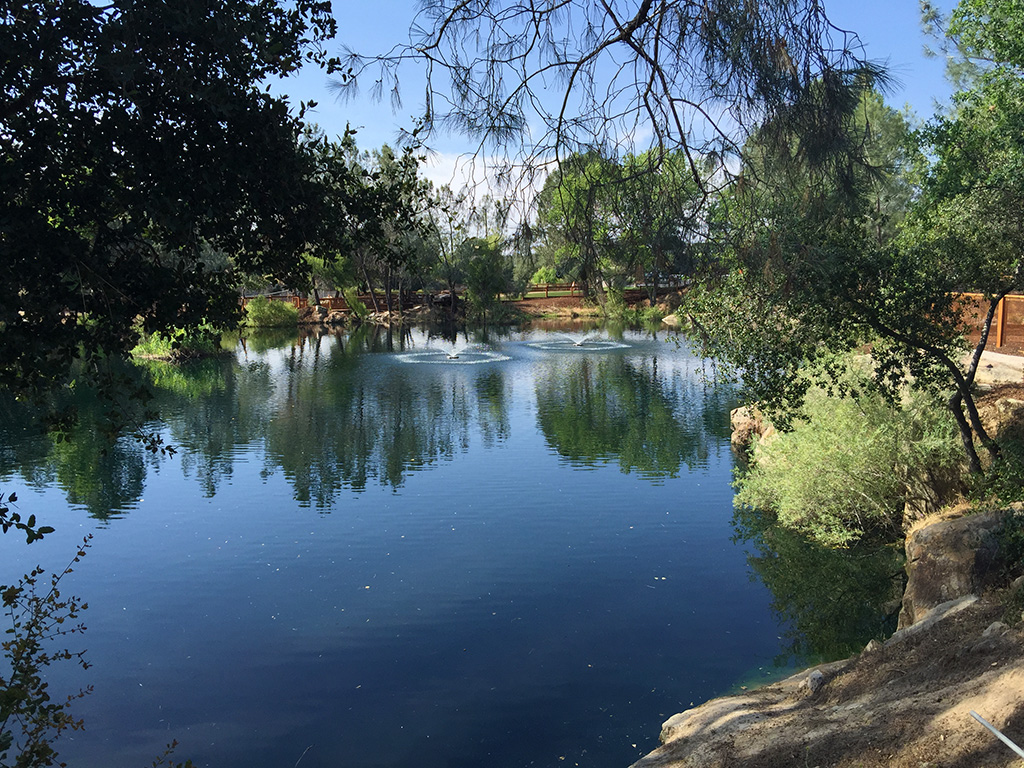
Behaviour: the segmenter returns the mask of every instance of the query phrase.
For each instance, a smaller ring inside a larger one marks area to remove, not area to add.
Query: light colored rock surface
[[[662,746],[637,761],[632,768],[793,768],[800,765],[836,768],[1017,767],[1019,759],[974,722],[968,713],[974,709],[1020,742],[1024,734],[1014,732],[1024,714],[1024,639],[1018,628],[982,636],[999,607],[964,598],[936,611],[926,629],[902,632],[882,646],[845,661],[819,667],[823,684],[812,694],[808,689],[807,671],[745,694],[716,699],[668,719],[662,729]]]
[[[979,384],[991,385],[1012,383],[1019,384],[1024,383],[1024,357],[989,351],[985,350],[982,355],[976,379]]]
[[[775,429],[764,417],[760,410],[755,406],[742,406],[730,411],[731,443],[736,450],[745,453],[752,449],[755,440],[765,440],[775,433]]]

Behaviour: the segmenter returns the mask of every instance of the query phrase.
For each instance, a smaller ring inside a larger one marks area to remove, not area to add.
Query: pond
[[[87,725],[57,742],[61,758],[76,768],[148,764],[175,738],[176,757],[219,768],[266,766],[625,766],[656,746],[661,721],[693,704],[777,673],[775,661],[792,657],[793,625],[748,564],[750,546],[735,535],[728,416],[736,391],[713,380],[709,366],[669,338],[645,333],[515,331],[445,339],[425,331],[383,332],[378,330],[305,337],[250,338],[226,358],[178,367],[148,365],[164,439],[178,449],[173,457],[154,457],[129,438],[107,446],[86,407],[76,439],[64,444],[35,434],[9,406],[0,435],[0,490],[19,492],[18,510],[58,529],[31,547],[9,533],[0,578],[6,584],[38,562],[59,571],[85,533],[93,534],[90,550],[63,588],[88,600],[87,633],[71,646],[87,648],[91,669],[50,668],[54,691],[95,687],[73,710]]]

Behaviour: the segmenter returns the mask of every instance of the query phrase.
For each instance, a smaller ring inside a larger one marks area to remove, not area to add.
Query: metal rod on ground
[[[976,712],[972,710],[968,713],[980,723],[994,734],[998,738],[1012,750],[1022,758],[1024,758],[1024,751]]]

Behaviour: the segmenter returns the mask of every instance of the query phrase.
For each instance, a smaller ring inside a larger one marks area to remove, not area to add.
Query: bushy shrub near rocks
[[[923,395],[908,395],[902,403],[892,404],[879,395],[863,392],[857,397],[831,396],[821,389],[810,390],[800,417],[793,422],[792,429],[754,447],[752,466],[737,481],[736,505],[773,511],[780,524],[796,530],[827,546],[847,546],[869,533],[900,533],[907,498],[916,492],[922,478],[958,474],[960,457],[956,427],[946,408]]]
[[[277,327],[298,325],[298,310],[289,302],[271,300],[263,296],[257,296],[246,303],[244,324],[249,327]]]

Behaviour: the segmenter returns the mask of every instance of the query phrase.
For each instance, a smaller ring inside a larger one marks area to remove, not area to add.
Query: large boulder
[[[343,325],[347,323],[348,315],[346,312],[339,310],[331,310],[325,318],[324,322],[329,325]]]
[[[732,446],[740,453],[746,456],[751,450],[756,439],[764,440],[775,432],[774,428],[756,406],[743,406],[730,411],[731,437]]]
[[[915,623],[929,610],[941,604],[967,595],[978,594],[994,584],[1001,574],[998,535],[1002,527],[1006,512],[997,510],[931,523],[911,532],[906,539],[907,570],[908,578],[898,625],[902,629]]]
[[[299,310],[298,321],[301,324],[317,324],[325,321],[329,313],[328,308],[322,305],[311,305]]]

